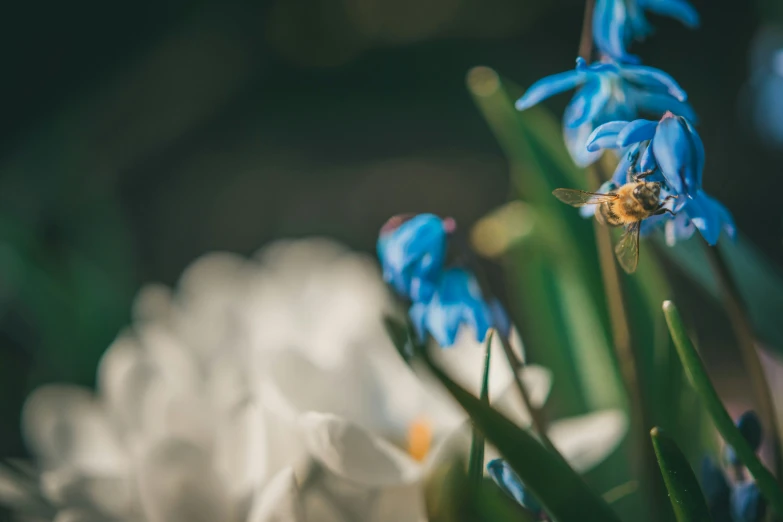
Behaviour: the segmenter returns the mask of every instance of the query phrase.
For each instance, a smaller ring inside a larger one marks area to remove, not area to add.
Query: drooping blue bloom
[[[487,469],[490,476],[497,485],[506,493],[512,497],[515,501],[538,517],[543,513],[542,507],[529,491],[525,487],[516,473],[508,464],[504,459],[496,459],[491,461],[487,465]]]
[[[575,88],[576,93],[564,112],[563,123],[564,140],[575,163],[583,167],[592,163],[600,156],[600,152],[590,152],[585,149],[586,141],[596,127],[617,120],[630,120],[643,113],[659,116],[670,110],[694,120],[695,114],[686,102],[687,94],[669,75],[658,69],[641,65],[625,64],[603,61],[588,65],[582,58],[578,58],[575,69],[544,78],[533,84],[516,103],[517,110],[526,109],[553,95]]]
[[[678,20],[689,28],[696,28],[699,24],[699,16],[695,9],[685,0],[597,0],[594,10],[593,19],[593,36],[596,47],[604,54],[618,61],[637,62],[637,58],[627,53],[627,47],[633,39],[642,40],[652,32],[652,28],[646,19],[644,11],[648,10],[656,14],[672,17]]]
[[[386,282],[392,285],[399,294],[414,301],[430,299],[434,293],[437,280],[443,268],[447,247],[447,235],[453,227],[453,220],[444,220],[432,214],[421,214],[413,216],[395,216],[388,220],[381,230],[377,244],[377,252],[382,265],[383,277]]]
[[[736,484],[732,487],[731,496],[731,511],[734,522],[761,522],[764,517],[766,509],[766,504],[755,482],[751,480]]]
[[[431,335],[442,348],[453,346],[460,327],[467,326],[472,329],[478,341],[483,341],[489,328],[493,326],[504,328],[503,324],[509,323],[497,302],[490,305],[485,302],[478,284],[474,276],[466,270],[459,268],[451,268],[442,272],[433,295],[429,301],[415,301],[408,312],[420,339],[424,340],[427,334]],[[500,330],[500,334],[508,336],[508,332]]]
[[[702,490],[705,496],[710,513],[714,522],[732,522],[731,509],[731,489],[722,468],[715,463],[710,457],[704,457],[702,461],[700,477]]]
[[[753,450],[758,451],[762,442],[763,432],[762,426],[760,420],[757,415],[753,410],[747,410],[736,422],[738,429]],[[728,445],[725,448],[725,457],[728,462],[736,466],[742,464],[732,446]]]
[[[722,230],[733,238],[736,232],[732,216],[725,207],[702,190],[702,176],[705,159],[704,147],[697,132],[686,118],[668,112],[658,121],[643,120],[627,121],[613,121],[596,128],[587,141],[586,149],[591,152],[597,152],[604,148],[615,149],[624,149],[628,151],[627,164],[621,161],[613,181],[620,184],[630,180],[620,181],[627,169],[626,165],[633,165],[639,159],[632,171],[657,170],[655,174],[646,178],[647,181],[661,181],[662,197],[673,195],[678,197],[672,209],[679,214],[675,217],[667,214],[650,218],[643,223],[643,232],[665,224],[667,231],[667,240],[683,239],[692,235],[695,226],[710,245],[716,244]]]

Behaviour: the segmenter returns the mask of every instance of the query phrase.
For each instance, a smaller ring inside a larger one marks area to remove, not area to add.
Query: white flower
[[[421,482],[447,448],[466,446],[466,415],[424,371],[418,375],[405,365],[389,342],[381,320],[391,309],[375,263],[323,239],[277,243],[250,260],[228,254],[209,254],[186,269],[174,293],[161,286],[146,287],[136,300],[133,328],[119,336],[99,364],[97,393],[70,385],[51,385],[34,392],[24,407],[23,430],[37,461],[42,503],[31,492],[0,476],[0,496],[38,516],[55,509],[58,521],[107,520],[163,522],[298,521],[321,522],[352,520],[381,522],[426,520]],[[625,432],[625,416],[617,412],[603,412],[551,424],[550,438],[580,470],[592,466],[612,450]],[[478,394],[484,349],[463,334],[453,349],[436,352],[439,363],[464,386]],[[516,393],[499,344],[493,344],[490,395],[493,405],[524,427],[530,420]],[[545,403],[552,380],[547,370],[530,365],[521,374],[536,407]]]

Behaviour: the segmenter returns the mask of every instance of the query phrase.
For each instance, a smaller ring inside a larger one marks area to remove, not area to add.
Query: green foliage
[[[468,471],[469,477],[473,484],[479,484],[483,478],[484,452],[485,443],[483,435],[480,430],[474,427],[472,438]],[[494,330],[490,329],[485,340],[485,357],[480,396],[480,400],[485,404],[489,405],[489,382],[491,355],[491,345],[494,334]]]
[[[711,519],[707,505],[695,475],[685,456],[675,442],[659,428],[652,428],[651,437],[660,469],[678,522],[710,522]]]
[[[550,453],[528,432],[519,428],[511,421],[461,387],[425,356],[424,359],[434,374],[471,417],[475,426],[483,432],[486,438],[496,446],[500,452],[517,473],[525,485],[553,518],[559,522],[588,522],[592,521],[619,522],[619,518],[602,498],[593,493],[584,480],[561,459]]]
[[[681,362],[692,386],[694,387],[710,415],[716,427],[727,443],[733,447],[740,459],[754,477],[761,492],[778,514],[783,514],[783,492],[772,474],[766,469],[734,423],[723,405],[706,372],[702,362],[686,331],[679,313],[673,302],[667,300],[663,305],[664,313]]]

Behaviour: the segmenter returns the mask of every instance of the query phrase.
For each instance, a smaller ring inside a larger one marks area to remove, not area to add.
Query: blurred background
[[[330,235],[357,249],[373,253],[378,228],[391,214],[426,211],[454,216],[465,228],[509,197],[508,167],[499,147],[465,87],[465,73],[475,65],[489,65],[524,88],[540,77],[573,68],[583,13],[582,0],[269,0],[252,3],[204,1],[146,0],[125,4],[90,1],[73,3],[15,3],[4,8],[2,31],[3,64],[0,174],[0,455],[25,454],[17,422],[25,395],[39,383],[62,380],[93,384],[97,359],[130,317],[131,300],[142,282],[158,281],[171,285],[189,262],[207,251],[226,250],[248,254],[278,237]],[[702,29],[692,32],[670,19],[654,18],[657,35],[635,49],[647,64],[667,70],[686,90],[701,120],[699,128],[708,152],[704,187],[734,212],[739,227],[777,266],[783,265],[782,205],[783,179],[783,1],[692,0],[702,16]],[[715,302],[698,308],[693,319],[708,343],[731,337]],[[710,360],[718,377],[731,389],[735,351]],[[559,115],[570,96],[562,95],[546,105]]]

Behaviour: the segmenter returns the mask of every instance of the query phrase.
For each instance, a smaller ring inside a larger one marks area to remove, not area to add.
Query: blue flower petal
[[[729,236],[733,237],[735,230],[733,218],[727,209],[715,199],[710,197],[700,190],[697,194],[693,195],[683,209],[695,226],[710,245],[716,245],[721,231],[726,231]]]
[[[725,519],[730,509],[730,502],[731,490],[722,469],[709,457],[704,457],[701,464],[700,481],[704,495],[711,513],[714,515],[718,514]]]
[[[442,219],[432,214],[419,214],[404,222],[399,218],[392,218],[386,225],[393,224],[390,230],[382,230],[377,243],[377,250],[382,266],[384,280],[391,284],[398,293],[415,301],[429,299],[434,291],[434,283],[443,268],[446,251],[446,232]]]
[[[502,459],[497,459],[490,461],[487,465],[487,469],[488,473],[493,480],[503,491],[509,495],[521,505],[536,514],[541,513],[542,509],[540,505],[536,500],[524,486],[515,471]]]
[[[572,89],[585,82],[590,73],[580,70],[572,70],[546,77],[534,83],[515,104],[516,110],[524,110],[533,106],[545,99],[556,94]]]
[[[634,145],[627,148],[623,154],[622,154],[611,179],[613,186],[617,187],[629,182],[628,175],[629,170],[633,167],[634,163],[637,159],[639,153],[639,149],[638,145]]]
[[[635,143],[652,139],[655,133],[658,122],[642,119],[638,119],[630,123],[622,129],[617,136],[616,142],[616,147],[625,147]]]
[[[566,126],[573,127],[577,127],[589,121],[594,121],[596,116],[607,104],[612,94],[611,84],[611,80],[602,75],[589,80],[578,90],[569,104],[564,116],[564,122]]]
[[[766,505],[755,482],[749,481],[732,486],[731,495],[731,510],[734,522],[761,522],[764,517],[766,509]]]
[[[689,3],[683,0],[639,0],[639,3],[646,9],[656,14],[664,16],[668,16],[676,19],[689,28],[697,28],[700,23],[699,14]]]
[[[738,429],[754,451],[758,451],[762,441],[763,431],[760,419],[754,411],[748,410],[737,420],[736,424]]]
[[[644,172],[656,169],[657,165],[655,158],[652,152],[652,147],[648,144],[641,153],[639,161],[637,165],[637,170],[640,172]]]
[[[593,36],[596,46],[601,52],[618,61],[625,61],[629,59],[634,62],[636,58],[626,52],[626,46],[628,39],[627,26],[627,12],[625,2],[616,0],[599,0],[595,3],[593,18]]]
[[[687,101],[687,94],[672,77],[660,70],[655,68],[641,65],[625,65],[620,69],[620,73],[623,78],[627,80],[635,83],[649,90],[656,91],[665,91],[679,101]]]
[[[685,191],[690,187],[694,186],[696,179],[700,179],[703,163],[699,162],[699,155],[689,128],[685,123],[684,119],[677,117],[664,117],[658,125],[652,144],[653,153],[669,187],[677,193],[684,193],[690,195],[691,191]]]
[[[665,112],[670,111],[675,114],[686,118],[690,121],[697,121],[695,112],[688,103],[680,101],[666,93],[654,92],[639,89],[632,87],[626,87],[626,96],[630,105],[631,103],[639,113],[646,113],[658,117],[662,116]]]
[[[575,164],[580,167],[586,167],[596,161],[601,156],[602,151],[591,152],[587,151],[586,146],[587,140],[594,128],[592,122],[588,122],[575,128],[563,125],[563,135],[566,146]]]
[[[602,149],[609,148],[617,148],[617,138],[619,134],[629,123],[628,121],[612,121],[599,126],[592,132],[588,138],[586,146],[586,150],[592,152]]]
[[[627,5],[628,13],[628,18],[633,37],[638,40],[642,40],[653,32],[653,28],[647,21],[642,8],[638,2],[631,2]]]
[[[420,342],[424,341],[426,337],[427,328],[426,324],[427,320],[427,304],[422,302],[415,302],[410,308],[408,314],[412,324]]]
[[[443,349],[452,346],[461,327],[466,326],[472,329],[478,341],[482,341],[494,320],[493,311],[483,300],[477,283],[473,275],[462,269],[454,268],[443,271],[437,283],[437,288],[429,302],[415,302],[408,311],[413,323],[422,338],[429,333]],[[505,328],[501,323],[500,328]]]

